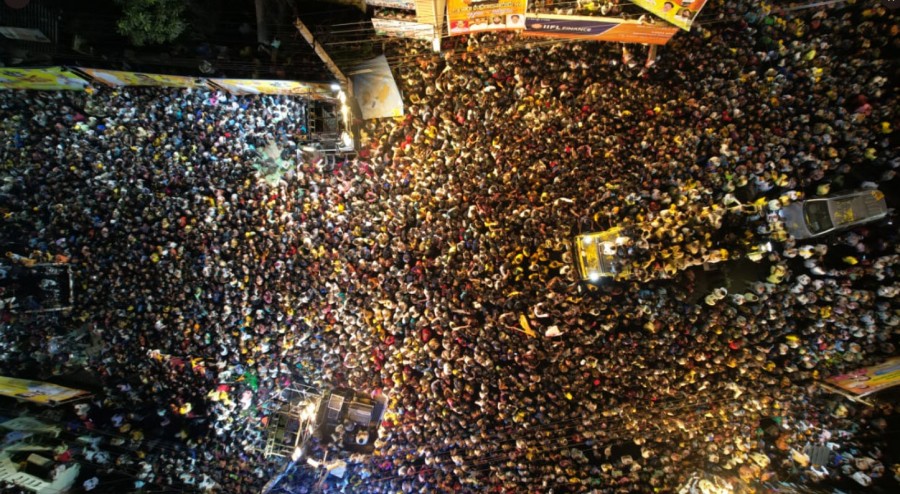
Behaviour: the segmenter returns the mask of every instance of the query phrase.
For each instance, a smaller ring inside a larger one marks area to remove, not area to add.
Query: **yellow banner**
[[[41,381],[36,381],[0,376],[0,395],[2,395],[35,403],[52,405],[67,401],[81,396],[85,396],[91,394],[86,391],[65,387]]]
[[[337,96],[330,84],[314,83],[307,83],[295,81],[242,79],[208,79],[213,83],[229,93],[236,94],[276,94],[306,96],[315,99],[333,99]]]
[[[635,4],[654,14],[672,24],[684,30],[690,30],[692,24],[697,15],[705,5],[706,0],[630,0]]]
[[[448,0],[447,4],[448,20],[450,28],[450,35],[459,35],[477,32],[500,30],[510,30],[525,29],[525,13],[527,5],[527,0]]]
[[[202,79],[191,77],[144,73],[84,68],[79,67],[78,69],[99,81],[107,85],[116,87],[123,86],[148,86],[194,88],[207,87]]]
[[[894,357],[880,364],[868,367],[864,367],[852,372],[827,378],[826,382],[853,394],[862,397],[900,384],[900,357]]]
[[[57,90],[83,90],[89,84],[76,74],[61,67],[47,67],[49,68],[32,69],[0,68],[0,88],[5,89]]]

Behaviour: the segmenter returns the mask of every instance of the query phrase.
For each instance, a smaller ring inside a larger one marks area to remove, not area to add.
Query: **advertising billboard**
[[[52,90],[84,90],[89,83],[74,73],[62,67],[48,67],[46,68],[0,68],[0,88],[7,89]]]
[[[447,4],[448,20],[451,35],[459,35],[486,31],[503,30],[524,30],[525,12],[527,5],[527,0],[448,0]]]
[[[346,74],[353,80],[354,94],[364,119],[372,119],[398,117],[404,114],[403,102],[397,85],[384,54],[378,57],[358,64]]]
[[[372,23],[375,30],[376,34],[391,37],[416,39],[425,40],[432,40],[434,33],[434,29],[432,25],[414,22],[390,19],[378,18],[373,18]]]
[[[98,81],[110,86],[116,87],[125,86],[149,86],[194,88],[207,87],[203,80],[191,77],[133,72],[94,69],[78,67],[79,70],[90,76]]]
[[[392,8],[410,10],[415,10],[415,0],[366,0],[366,4],[370,6]]]
[[[87,391],[80,390],[57,385],[41,381],[37,381],[0,376],[0,395],[45,405],[56,405],[70,400],[89,395]]]
[[[677,33],[678,29],[671,26],[650,25],[636,22],[613,18],[578,16],[570,16],[543,14],[528,14],[526,18],[524,35],[553,38],[591,40],[628,43],[640,43],[660,45],[664,45]]]
[[[334,99],[336,96],[328,84],[308,83],[294,81],[272,80],[237,79],[209,79],[208,81],[232,94],[275,94],[305,96],[314,99]]]
[[[635,4],[676,26],[684,30],[690,30],[692,24],[697,15],[706,4],[706,0],[630,0]]]
[[[894,357],[882,363],[868,367],[864,367],[848,373],[834,376],[827,378],[825,382],[859,397],[863,397],[871,394],[900,384],[900,357]]]

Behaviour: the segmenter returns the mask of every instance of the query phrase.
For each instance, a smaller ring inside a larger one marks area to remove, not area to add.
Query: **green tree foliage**
[[[121,34],[129,37],[133,45],[140,46],[165,43],[174,40],[187,28],[187,24],[182,17],[186,9],[186,2],[182,0],[116,0],[117,3],[123,6],[123,16],[117,23],[117,31]]]

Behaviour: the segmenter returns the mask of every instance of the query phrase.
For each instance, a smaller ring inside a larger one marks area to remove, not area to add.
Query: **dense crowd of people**
[[[230,493],[255,492],[284,465],[262,456],[263,426],[281,389],[346,386],[391,397],[374,455],[351,462],[347,476],[327,488],[347,492],[672,492],[700,471],[744,487],[784,481],[808,484],[897,486],[900,462],[885,442],[896,414],[891,406],[866,407],[820,391],[815,381],[897,355],[897,229],[876,224],[805,243],[790,238],[776,212],[791,201],[874,186],[891,195],[897,190],[897,16],[874,1],[793,10],[756,2],[707,2],[715,20],[678,35],[650,64],[633,63],[645,48],[600,44],[525,44],[513,34],[495,33],[460,39],[456,52],[426,55],[396,71],[407,104],[404,118],[365,122],[359,157],[335,161],[303,151],[305,102],[286,96],[235,96],[202,90],[98,87],[86,92],[1,92],[4,221],[26,226],[21,256],[67,261],[76,268],[77,305],[66,324],[86,328],[101,347],[88,364],[101,374],[106,392],[73,412],[72,430],[107,431],[118,460],[91,453],[98,462],[133,473],[135,487],[158,485]],[[578,282],[567,243],[575,233],[621,225],[641,231],[626,248],[636,280],[592,285]],[[47,339],[33,319],[4,312],[4,375],[35,373],[33,350]],[[697,299],[699,264],[750,259],[765,271],[753,283],[712,286]],[[266,147],[291,166],[276,183],[260,179],[260,153]],[[283,482],[308,493],[316,476],[300,468]],[[66,368],[66,352],[57,352],[54,368]]]

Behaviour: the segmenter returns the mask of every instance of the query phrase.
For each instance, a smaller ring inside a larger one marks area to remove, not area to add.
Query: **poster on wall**
[[[678,32],[677,28],[666,25],[653,25],[613,18],[540,14],[528,14],[526,18],[524,35],[551,38],[592,40],[613,42],[664,45]]]
[[[697,15],[705,5],[706,0],[630,0],[635,4],[654,14],[672,24],[684,30],[690,30],[692,24]]]
[[[448,19],[450,30],[450,35],[460,35],[485,31],[506,30],[520,30],[525,28],[525,12],[527,5],[527,0],[448,0],[447,5]]]

